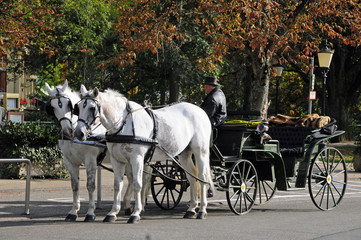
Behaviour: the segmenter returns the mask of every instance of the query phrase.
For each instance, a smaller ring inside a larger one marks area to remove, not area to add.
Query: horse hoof
[[[115,217],[117,216],[108,215],[104,218],[103,222],[115,222],[117,218]]]
[[[197,216],[197,219],[206,219],[207,215],[207,213],[205,212],[199,212]]]
[[[195,218],[196,214],[195,212],[191,211],[187,211],[183,217],[184,218],[191,219]]]
[[[127,223],[129,223],[134,224],[139,223],[140,219],[140,217],[138,216],[131,216],[128,221]]]
[[[94,222],[95,220],[95,215],[86,215],[85,220],[84,218],[84,222]]]
[[[77,217],[77,215],[72,214],[68,214],[65,219],[65,221],[69,222],[73,222],[76,221]]]
[[[124,209],[124,211],[126,216],[130,216],[133,212],[135,210],[131,207],[132,208]]]

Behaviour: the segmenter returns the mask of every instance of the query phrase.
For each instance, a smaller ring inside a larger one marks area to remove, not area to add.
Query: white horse
[[[53,89],[46,83],[45,84],[46,89],[51,99],[47,108],[48,115],[54,115],[61,126],[61,136],[59,140],[59,146],[63,154],[63,159],[65,166],[69,172],[71,177],[71,183],[73,194],[73,205],[65,220],[68,221],[75,221],[78,215],[78,212],[80,208],[79,189],[79,168],[83,163],[86,167],[87,179],[87,188],[89,196],[89,207],[84,221],[90,222],[95,220],[95,216],[94,211],[96,207],[94,195],[97,163],[97,158],[105,149],[99,144],[99,146],[76,143],[72,141],[73,130],[77,124],[78,116],[71,114],[75,104],[80,101],[80,94],[71,90],[68,86],[68,82],[66,80],[63,86],[59,86]],[[132,184],[129,184],[124,199],[124,208],[126,213],[131,211]],[[94,123],[97,127],[94,127],[92,134],[97,135],[104,135],[106,130],[97,119]],[[132,180],[131,172],[129,167],[126,168],[128,180],[130,183]],[[105,157],[109,158],[108,152]]]
[[[127,99],[115,91],[107,90],[103,93],[96,88],[88,92],[82,84],[81,89],[82,99],[77,105],[79,113],[78,123],[74,135],[79,139],[86,139],[88,130],[95,118],[100,118],[101,123],[107,128],[107,144],[114,172],[114,200],[112,209],[103,221],[110,222],[115,221],[120,208],[120,193],[122,188],[125,165],[129,163],[132,169],[135,195],[135,208],[127,223],[135,223],[139,222],[142,209],[141,197],[140,193],[142,186],[142,174],[145,157],[154,149],[152,161],[165,160],[175,156],[179,156],[179,161],[186,170],[196,175],[201,182],[200,208],[197,215],[196,210],[198,206],[196,185],[200,183],[187,174],[190,185],[190,198],[189,207],[183,218],[195,218],[202,219],[206,217],[207,197],[207,182],[213,189],[213,184],[210,171],[209,156],[209,147],[211,131],[211,126],[207,115],[201,108],[189,103],[182,103],[176,104],[152,111],[154,118],[140,105]],[[195,158],[195,167],[192,158],[192,153]]]

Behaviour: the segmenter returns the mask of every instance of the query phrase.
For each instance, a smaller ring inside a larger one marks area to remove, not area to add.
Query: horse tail
[[[212,178],[210,166],[210,164],[208,161],[207,172],[207,181],[209,184],[209,188],[213,193],[215,192],[213,179]]]

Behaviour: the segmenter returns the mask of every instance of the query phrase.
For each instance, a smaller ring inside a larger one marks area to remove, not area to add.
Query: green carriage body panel
[[[293,162],[286,162],[289,160],[282,158],[280,151],[280,143],[277,139],[267,140],[261,144],[260,138],[257,134],[255,128],[249,128],[243,125],[223,125],[217,130],[215,141],[212,147],[211,156],[211,165],[229,168],[239,159],[246,159],[252,162],[256,169],[260,180],[276,181],[277,189],[282,191],[288,189],[287,181],[291,179],[296,179],[296,188],[304,188],[306,183],[307,175],[310,162],[316,156],[319,151],[319,144],[328,139],[341,135],[345,131],[337,131],[333,134],[327,137],[306,144],[303,139],[303,151],[301,155],[294,158]],[[295,170],[298,162],[298,171]],[[306,131],[303,129],[299,128],[299,130]],[[303,135],[303,137],[308,135]]]

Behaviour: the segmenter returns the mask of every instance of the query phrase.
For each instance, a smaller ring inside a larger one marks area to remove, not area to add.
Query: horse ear
[[[45,87],[49,95],[51,94],[52,90],[48,84],[48,83],[45,82]]]
[[[80,89],[82,96],[85,96],[87,94],[87,90],[85,86],[82,84],[81,85]]]
[[[97,97],[99,93],[99,91],[97,87],[95,87],[93,91],[94,98],[95,97]]]
[[[65,79],[62,89],[63,93],[68,86],[68,81],[66,80]]]

